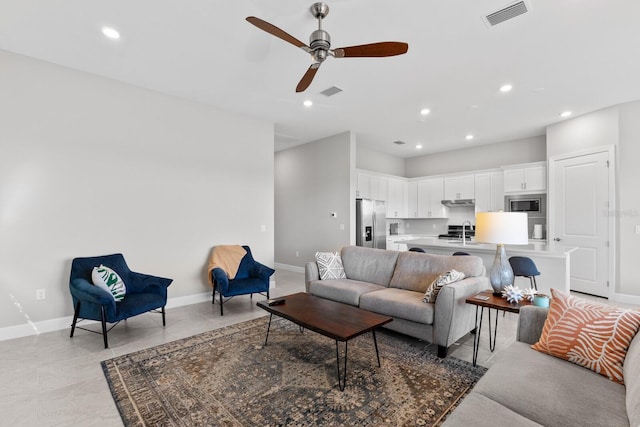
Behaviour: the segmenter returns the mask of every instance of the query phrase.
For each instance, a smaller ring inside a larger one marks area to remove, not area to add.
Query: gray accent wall
[[[546,161],[547,157],[545,136],[537,136],[535,137],[478,146],[471,145],[467,148],[405,159],[405,174],[407,178],[462,172],[496,168],[507,165],[540,161]]]
[[[355,137],[353,133],[347,132],[275,153],[275,261],[280,264],[298,267],[303,267],[305,262],[314,260],[316,251],[339,251],[341,247],[354,243],[351,236],[355,220]],[[336,213],[335,219],[331,215],[332,211]]]
[[[133,270],[173,278],[168,298],[185,297],[211,292],[204,273],[211,247],[220,244],[249,244],[258,260],[268,265],[274,265],[274,245],[273,124],[239,116],[201,104],[165,95],[6,52],[0,51],[2,74],[0,81],[0,268],[0,329],[26,329],[37,334],[39,322],[47,324],[73,315],[68,279],[72,258],[122,252]],[[36,301],[36,289],[46,289],[46,300]]]
[[[637,186],[640,181],[640,169],[637,164],[640,159],[640,100],[600,110],[552,125],[547,128],[547,138],[548,152],[550,157],[611,145],[616,145],[616,171],[617,175],[616,186],[616,206],[610,207],[609,212],[616,215],[617,226],[616,235],[616,293],[627,296],[640,297],[640,282],[638,278],[637,261],[640,250],[640,235],[635,234],[635,227],[640,224],[640,193]]]
[[[403,158],[384,153],[377,152],[364,147],[358,146],[356,156],[356,168],[359,169],[371,171],[398,176],[405,176],[405,159]]]

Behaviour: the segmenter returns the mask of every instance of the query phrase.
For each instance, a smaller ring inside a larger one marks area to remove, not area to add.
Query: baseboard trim
[[[24,324],[0,328],[0,341],[2,341],[40,334],[70,328],[74,316],[67,316],[65,317],[35,322],[28,321]],[[181,297],[168,298],[166,308],[174,308],[198,303],[211,301],[211,292],[189,295]],[[98,323],[86,320],[82,324]]]
[[[304,267],[300,267],[286,264],[276,263],[275,264],[275,268],[298,273],[304,273],[305,271]]]
[[[620,303],[636,305],[640,306],[640,296],[636,295],[633,295],[616,293],[614,297],[615,301]]]

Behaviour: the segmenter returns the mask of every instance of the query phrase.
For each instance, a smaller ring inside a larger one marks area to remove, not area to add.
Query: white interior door
[[[609,152],[598,152],[554,161],[554,179],[553,206],[554,228],[551,238],[561,245],[579,248],[570,255],[570,289],[576,291],[609,298],[608,280],[609,274],[609,187]]]

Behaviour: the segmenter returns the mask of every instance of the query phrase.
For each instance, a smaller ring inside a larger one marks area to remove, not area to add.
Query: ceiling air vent
[[[483,17],[483,19],[487,25],[491,27],[523,14],[528,12],[531,8],[528,2],[522,1],[518,1],[491,13]]]
[[[332,96],[343,91],[344,90],[336,86],[333,86],[321,92],[320,93],[328,97]]]
[[[405,145],[406,143],[406,142],[398,140],[392,142],[395,144],[398,145]]]

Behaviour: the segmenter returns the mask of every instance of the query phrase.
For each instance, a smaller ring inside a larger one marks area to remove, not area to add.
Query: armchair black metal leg
[[[74,315],[71,327],[70,339],[71,338],[73,337],[77,321],[79,315],[80,305],[80,301],[77,301],[74,312]]]
[[[161,311],[162,315],[163,327],[166,326],[165,311],[165,306],[163,306]]]
[[[223,315],[223,297],[221,293],[219,293],[220,301],[220,313],[222,317]]]
[[[108,348],[108,342],[106,324],[106,316],[104,306],[101,306],[101,317],[102,331],[105,349]]]
[[[216,285],[214,281],[212,292],[212,304],[216,303],[215,302],[215,299]]]

